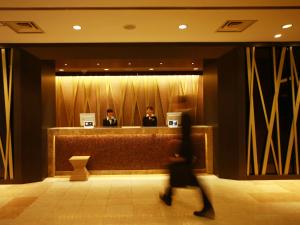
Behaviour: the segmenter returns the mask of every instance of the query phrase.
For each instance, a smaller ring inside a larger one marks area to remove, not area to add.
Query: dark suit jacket
[[[191,135],[191,126],[192,124],[191,119],[188,113],[183,111],[181,119],[181,123],[182,127],[181,128],[181,143],[179,149],[179,153],[180,157],[184,158],[186,160],[182,162],[176,162],[169,165],[170,177],[170,183],[172,187],[179,187],[194,186],[199,187],[199,184],[197,179],[193,172],[193,147]]]
[[[144,116],[143,119],[143,126],[157,126],[157,120],[156,116],[152,116],[148,117]]]
[[[193,158],[193,148],[191,134],[191,126],[192,124],[191,119],[189,114],[185,112],[182,113],[181,122],[182,126],[181,128],[182,140],[180,148],[179,153],[180,156],[185,159],[188,164],[192,164]]]
[[[103,126],[114,127],[112,126],[117,126],[118,124],[117,123],[117,119],[112,120],[112,123],[110,123],[110,121],[106,118],[104,119],[103,120]]]

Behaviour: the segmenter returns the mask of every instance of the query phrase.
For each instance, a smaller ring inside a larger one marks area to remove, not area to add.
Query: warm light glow
[[[130,62],[128,62],[128,65],[131,66],[133,64]]]
[[[59,69],[60,72],[63,72],[65,70],[63,69]]]
[[[194,62],[192,62],[192,65],[194,65]]]
[[[274,35],[274,38],[278,38],[282,37],[282,34],[278,34]]]
[[[69,107],[56,107],[57,127],[74,126],[80,126],[78,117],[72,115],[78,115],[83,112],[81,107],[77,106],[83,106],[88,102],[90,109],[94,109],[98,120],[101,126],[101,119],[106,117],[106,110],[101,110],[113,105],[113,109],[118,113],[118,118],[122,118],[122,122],[124,126],[131,126],[136,125],[134,121],[140,121],[140,117],[138,109],[140,109],[152,102],[158,112],[163,112],[163,109],[167,109],[179,93],[185,94],[193,97],[196,102],[202,102],[202,94],[197,90],[201,90],[203,86],[203,76],[197,75],[200,71],[194,71],[190,70],[194,75],[188,75],[183,72],[183,75],[151,75],[157,70],[153,64],[153,67],[147,67],[148,74],[145,76],[141,76],[137,73],[129,75],[112,76],[108,75],[114,70],[108,67],[104,67],[99,71],[99,75],[94,74],[90,75],[79,74],[74,76],[64,76],[64,72],[60,72],[55,76],[56,82],[56,93],[57,105],[66,105]],[[158,113],[159,126],[165,126],[165,115]],[[104,71],[103,68],[109,68],[111,71]],[[153,68],[154,71],[149,71],[148,68]],[[192,88],[182,88],[183,87],[194,87]],[[65,93],[77,93],[75,94],[67,94]],[[201,110],[195,108],[196,111]],[[128,62],[128,61],[125,62],[125,66]]]
[[[153,68],[149,68],[150,71],[153,71],[155,69]]]
[[[164,62],[160,62],[160,65],[164,64],[162,63]]]
[[[292,27],[294,25],[290,24],[286,24],[282,26],[282,29],[288,29]]]
[[[103,69],[106,71],[109,71],[109,69],[107,68]]]
[[[68,66],[68,64],[66,63],[63,65]]]
[[[79,25],[74,25],[73,28],[75,30],[81,30],[81,26]]]
[[[180,26],[179,24],[179,29],[183,30],[186,29],[187,29],[187,25],[185,24],[181,24]]]
[[[99,64],[101,63],[97,63],[97,66],[101,65]]]
[[[198,70],[200,69],[196,67],[194,68],[192,69],[194,70]]]

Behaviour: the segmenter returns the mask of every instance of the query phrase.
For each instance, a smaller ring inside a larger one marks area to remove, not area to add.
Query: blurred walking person
[[[179,152],[171,158],[171,162],[168,167],[170,176],[169,181],[169,185],[163,194],[160,194],[160,198],[166,205],[171,206],[172,204],[173,189],[177,187],[186,187],[190,186],[197,187],[202,197],[204,206],[202,210],[196,211],[194,213],[195,216],[203,216],[211,218],[214,218],[214,210],[206,194],[201,186],[201,184],[198,180],[193,171],[193,162],[194,158],[193,151],[193,147],[191,135],[191,118],[189,114],[190,110],[188,106],[188,96],[179,96],[178,100],[175,104],[176,111],[182,112],[181,121],[181,138],[178,143]]]

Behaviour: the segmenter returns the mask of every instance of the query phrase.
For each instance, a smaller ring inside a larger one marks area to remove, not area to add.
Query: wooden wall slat
[[[5,49],[1,49],[2,76],[3,88],[4,102],[4,106],[5,128],[6,126],[5,132],[5,142],[1,139],[3,137],[0,137],[0,143],[1,157],[4,168],[4,178],[5,180],[14,178],[13,163],[12,155],[11,124],[11,98],[12,88],[13,54],[13,49],[10,49],[9,52]],[[8,72],[7,65],[7,54],[10,54],[9,62],[9,70]],[[5,143],[6,144],[4,146],[3,143]]]

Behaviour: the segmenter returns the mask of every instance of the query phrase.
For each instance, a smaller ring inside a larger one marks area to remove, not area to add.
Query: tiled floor
[[[88,182],[69,182],[67,178],[48,178],[42,182],[20,185],[0,185],[0,225],[119,225],[157,225],[161,224],[184,225],[209,224],[214,225],[270,225],[300,225],[300,180],[262,181],[237,181],[220,179],[214,176],[203,176],[199,178],[204,184],[212,200],[216,213],[216,218],[212,220],[205,218],[199,218],[192,215],[193,211],[201,208],[201,200],[196,189],[177,189],[172,207],[165,206],[158,198],[158,193],[163,190],[167,180],[167,175],[128,175],[116,176],[91,176]]]

